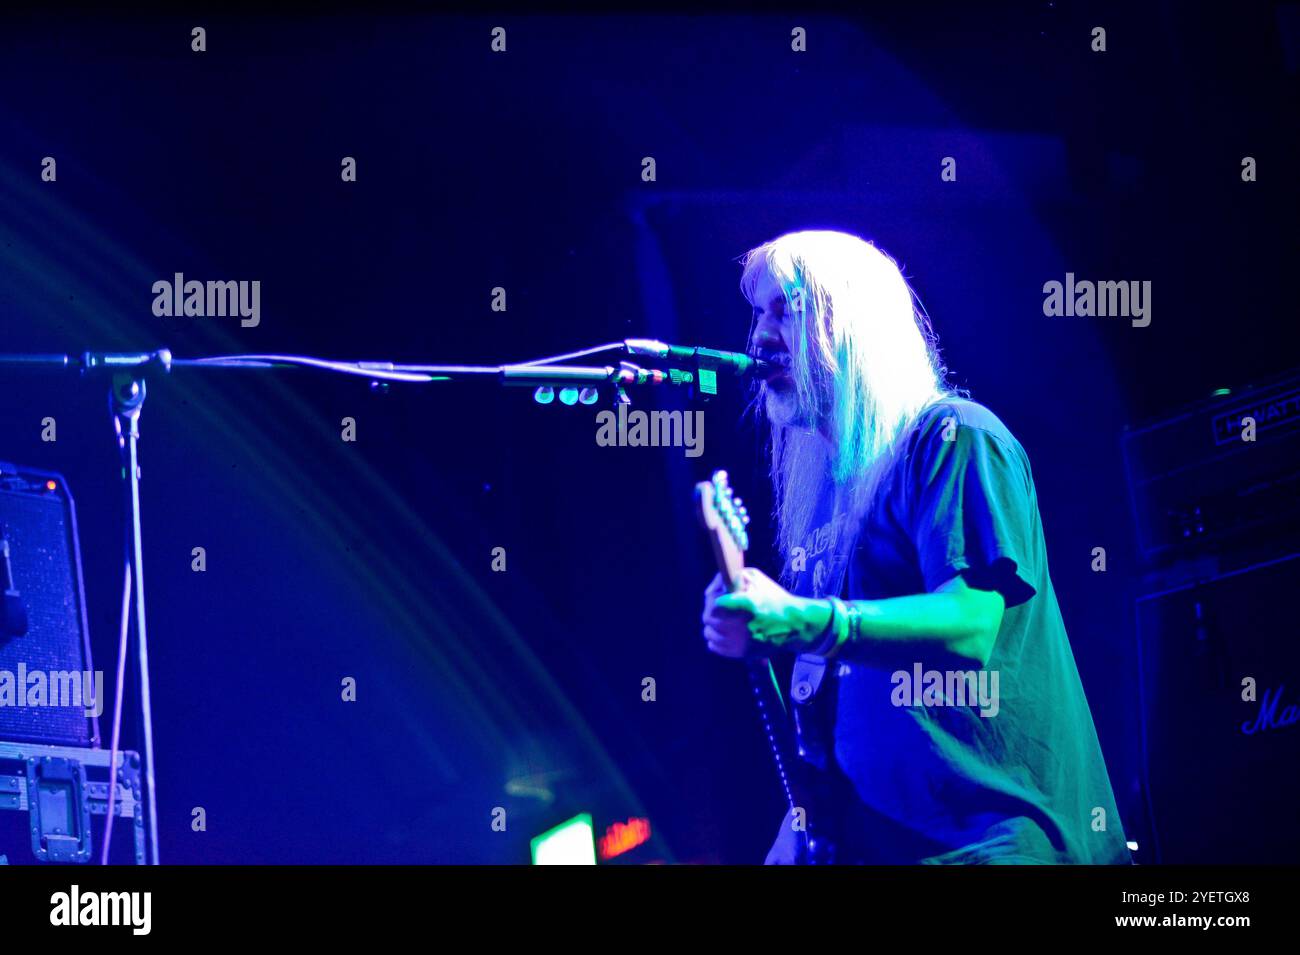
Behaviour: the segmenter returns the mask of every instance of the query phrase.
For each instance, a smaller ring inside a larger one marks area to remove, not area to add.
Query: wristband
[[[827,597],[832,609],[832,616],[827,626],[826,635],[815,648],[808,651],[813,654],[828,659],[834,657],[845,643],[850,639],[856,629],[856,613],[849,608],[844,601],[837,597]]]

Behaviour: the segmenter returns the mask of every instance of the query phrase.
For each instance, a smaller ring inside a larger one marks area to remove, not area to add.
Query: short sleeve
[[[988,431],[939,417],[923,423],[912,451],[909,487],[908,528],[914,542],[927,591],[931,591],[960,573],[970,586],[1002,593],[1008,608],[1028,601],[1036,592],[1032,582],[1037,578],[1033,547],[1036,505],[1024,452]]]

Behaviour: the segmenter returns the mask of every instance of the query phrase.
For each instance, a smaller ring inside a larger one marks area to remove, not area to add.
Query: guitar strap
[[[790,690],[791,710],[798,756],[819,770],[827,770],[833,759],[833,740],[831,732],[835,702],[835,670],[824,657],[807,653],[798,656],[793,664]],[[827,577],[828,584],[823,593],[836,593],[847,600],[848,569],[851,557],[856,548],[857,531],[849,537],[848,547],[836,547],[836,555]]]

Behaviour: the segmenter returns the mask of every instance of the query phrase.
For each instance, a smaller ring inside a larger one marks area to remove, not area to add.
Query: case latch
[[[91,854],[90,808],[86,796],[86,776],[84,767],[79,761],[60,757],[43,757],[39,759],[29,758],[27,762],[27,793],[34,855],[42,862],[81,863],[88,861]]]

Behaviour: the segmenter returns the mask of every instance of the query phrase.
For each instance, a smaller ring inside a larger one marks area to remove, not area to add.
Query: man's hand
[[[721,575],[717,573],[706,590],[702,617],[703,635],[710,651],[725,657],[740,659],[751,651],[752,643],[748,628],[748,618],[744,614],[719,608],[716,601],[729,593]]]
[[[790,647],[797,650],[817,645],[831,617],[828,603],[794,596],[758,569],[746,568],[742,573],[740,584],[735,593],[728,593],[720,575],[716,576],[706,591],[703,619],[704,635],[710,650],[723,656],[741,658],[751,651],[754,641],[772,647]]]

